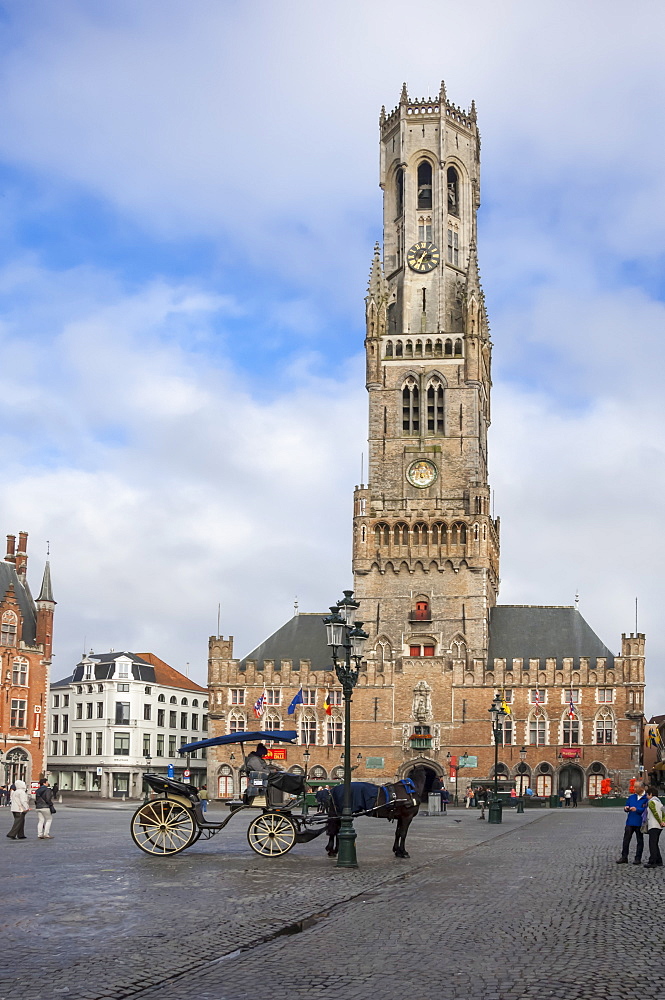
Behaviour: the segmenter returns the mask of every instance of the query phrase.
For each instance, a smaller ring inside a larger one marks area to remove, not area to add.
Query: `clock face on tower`
[[[420,242],[413,245],[409,250],[407,254],[407,261],[411,269],[419,273],[425,273],[434,269],[440,263],[440,252],[434,243],[430,242]]]
[[[418,488],[426,488],[433,484],[437,479],[438,473],[437,467],[431,462],[427,460],[416,460],[409,465],[405,476],[410,484]]]

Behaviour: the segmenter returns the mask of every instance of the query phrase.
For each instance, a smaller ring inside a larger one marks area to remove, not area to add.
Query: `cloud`
[[[366,433],[360,350],[364,287],[372,244],[381,232],[376,123],[381,105],[395,106],[403,78],[413,94],[435,93],[445,76],[450,98],[465,107],[475,97],[484,142],[479,251],[495,345],[491,472],[503,525],[502,601],[570,603],[578,587],[583,611],[611,648],[631,625],[635,594],[647,634],[654,710],[665,697],[658,615],[661,596],[663,295],[661,263],[665,249],[663,109],[665,10],[645,0],[627,10],[615,0],[545,2],[481,0],[464,8],[446,0],[424,0],[410,19],[394,0],[355,4],[174,2],[97,4],[36,2],[5,6],[0,71],[0,155],[4,161],[2,245],[8,263],[0,272],[0,338],[5,372],[1,453],[12,483],[0,489],[3,523],[30,528],[33,556],[48,535],[53,543],[61,663],[78,654],[83,630],[96,645],[149,647],[177,665],[203,657],[203,637],[215,627],[217,602],[243,653],[288,616],[295,592],[304,607],[326,606],[349,576],[350,495]]]

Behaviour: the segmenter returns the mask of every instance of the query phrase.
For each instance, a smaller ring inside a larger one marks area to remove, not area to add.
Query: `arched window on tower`
[[[413,527],[413,543],[417,546],[426,546],[428,542],[428,527],[426,523],[422,522],[417,522]]]
[[[462,357],[462,340],[459,338],[455,340],[454,349],[454,357]]]
[[[453,357],[453,345],[451,339],[446,339],[445,343],[444,352],[445,357]]]
[[[427,390],[427,429],[428,433],[444,434],[444,395],[442,383],[437,379],[432,379]]]
[[[392,358],[393,354],[393,346],[392,341],[387,341],[385,347],[385,358]]]
[[[404,204],[404,171],[401,167],[396,173],[395,184],[395,193],[396,217],[402,216]]]
[[[389,544],[390,536],[390,529],[388,524],[381,522],[376,525],[374,530],[375,534],[375,542],[378,547],[382,546],[386,546]]]
[[[408,378],[403,389],[402,394],[403,434],[418,434],[420,429],[419,424],[419,388],[414,378]]]
[[[427,161],[422,161],[418,167],[417,176],[417,186],[418,190],[417,201],[417,210],[432,209],[432,165]]]
[[[423,241],[430,242],[432,239],[432,220],[431,216],[420,216],[418,220],[418,237],[419,241]]]
[[[393,544],[396,546],[408,546],[408,525],[403,522],[398,522],[393,529]]]
[[[447,198],[448,212],[453,215],[459,216],[459,176],[456,169],[452,166],[447,169]]]

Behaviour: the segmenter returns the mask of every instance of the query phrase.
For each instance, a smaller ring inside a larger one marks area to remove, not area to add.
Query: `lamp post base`
[[[355,843],[357,835],[353,826],[352,817],[342,815],[340,831],[338,837],[339,847],[336,867],[351,868],[358,868]]]
[[[488,824],[502,824],[502,803],[500,799],[496,798],[490,802],[488,813]]]
[[[524,799],[520,796],[517,801],[516,808],[516,814],[520,814],[524,813]]]

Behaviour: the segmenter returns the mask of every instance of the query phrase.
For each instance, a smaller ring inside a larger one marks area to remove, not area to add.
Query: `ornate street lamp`
[[[353,591],[346,590],[341,600],[331,609],[331,615],[324,619],[327,633],[327,643],[331,648],[334,667],[344,695],[344,800],[339,837],[338,867],[358,868],[355,845],[356,833],[353,824],[351,805],[351,702],[353,690],[357,683],[364,645],[369,636],[362,628],[363,622],[352,621],[360,604],[353,599]]]
[[[518,770],[520,785],[520,794],[517,800],[516,809],[516,813],[520,814],[524,812],[524,782],[527,769],[525,762],[527,755],[527,747],[523,745],[519,752],[520,759],[520,763],[518,766]]]
[[[489,807],[488,816],[488,824],[500,824],[502,821],[502,804],[499,798],[498,791],[498,760],[499,740],[502,732],[500,724],[502,720],[507,714],[503,707],[501,696],[497,693],[489,710],[491,718],[495,749],[494,776],[494,795]]]

